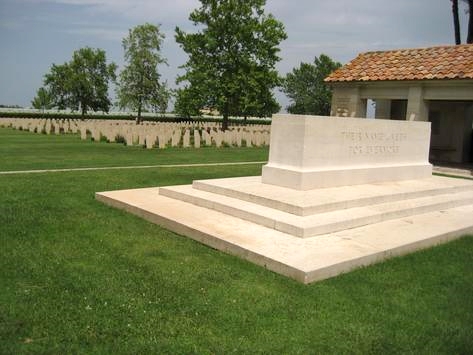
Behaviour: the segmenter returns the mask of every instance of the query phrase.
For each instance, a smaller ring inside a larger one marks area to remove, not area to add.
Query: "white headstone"
[[[183,138],[183,147],[186,148],[190,147],[190,131],[189,129],[185,129],[185,132]]]
[[[238,130],[238,132],[236,132],[236,144],[239,148],[240,147],[242,146],[242,134],[241,130]]]
[[[51,125],[51,121],[48,119],[46,122],[45,127],[45,131],[47,135],[48,133],[48,136],[51,132],[52,127]]]
[[[140,146],[144,146],[146,142],[146,135],[143,129],[140,129],[138,135],[139,133],[139,139],[138,137],[139,144]]]
[[[87,130],[85,126],[82,126],[80,129],[81,140],[86,140],[87,138]]]
[[[198,130],[196,128],[194,131],[194,147],[196,148],[200,148],[201,140],[201,138]]]
[[[178,128],[173,132],[171,142],[172,147],[177,147],[179,145],[181,137],[181,132],[180,128]]]
[[[223,132],[219,130],[214,134],[214,138],[216,146],[217,147],[221,147],[223,142]]]
[[[129,132],[125,133],[125,136],[124,136],[126,143],[127,146],[133,146],[133,133],[131,131],[127,131]]]
[[[60,133],[60,122],[59,120],[55,120],[54,123],[54,133],[57,135],[61,134]]]
[[[146,137],[146,148],[148,149],[152,149],[154,147],[156,140],[156,136],[153,134],[148,134]]]
[[[94,141],[99,142],[101,138],[101,135],[99,127],[96,125],[94,125],[92,129],[92,139],[93,137]]]
[[[212,138],[208,131],[206,130],[204,130],[203,133],[205,141],[205,143],[207,146],[211,146],[212,144]]]

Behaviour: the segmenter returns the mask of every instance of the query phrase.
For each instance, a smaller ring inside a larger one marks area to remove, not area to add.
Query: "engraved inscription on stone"
[[[400,147],[399,143],[407,140],[407,133],[396,133],[373,132],[351,131],[343,131],[341,133],[344,142],[348,143],[348,155],[398,155]]]

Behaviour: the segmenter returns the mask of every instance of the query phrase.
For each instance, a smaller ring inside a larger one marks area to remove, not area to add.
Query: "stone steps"
[[[449,188],[442,188],[436,189],[434,194],[429,196],[419,192],[423,196],[419,197],[414,193],[405,195],[403,199],[389,200],[374,204],[372,199],[366,197],[357,199],[356,207],[349,207],[336,210],[330,210],[312,214],[308,216],[302,216],[293,214],[280,209],[278,204],[275,208],[260,204],[258,199],[251,202],[243,199],[231,197],[215,192],[210,192],[188,185],[165,187],[160,188],[159,193],[164,196],[223,213],[301,238],[306,238],[400,218],[446,209],[473,204],[473,191],[471,181],[464,186],[460,184]],[[372,195],[373,199],[381,199],[380,195]],[[346,198],[346,206],[353,205]],[[345,191],[341,190],[341,195]]]
[[[467,180],[454,180],[453,182],[442,177],[434,177],[427,179],[349,186],[302,191],[261,183],[261,177],[250,177],[204,180],[195,180],[192,185],[194,189],[200,190],[230,197],[300,216],[308,216],[314,214],[370,205],[386,202],[394,202],[407,199],[461,192],[473,191],[473,184]]]
[[[473,205],[416,215],[406,218],[396,219],[310,238],[300,238],[219,212],[160,195],[158,188],[144,188],[140,189],[115,191],[96,193],[96,198],[106,204],[126,211],[211,247],[242,258],[273,271],[304,283],[309,283],[335,276],[362,266],[369,265],[397,255],[401,255],[449,241],[464,235],[473,233]]]

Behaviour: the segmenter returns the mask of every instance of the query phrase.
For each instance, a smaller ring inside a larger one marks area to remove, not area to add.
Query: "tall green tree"
[[[201,114],[200,109],[206,106],[199,92],[195,86],[187,86],[183,89],[178,89],[176,92],[176,101],[174,107],[174,112],[183,117],[188,118],[192,116],[198,116]]]
[[[33,108],[38,109],[45,110],[53,108],[54,106],[51,94],[43,87],[42,87],[37,90],[37,94],[31,102]]]
[[[109,83],[116,79],[115,72],[117,66],[113,63],[107,65],[105,51],[98,49],[94,49],[86,47],[75,51],[71,60],[61,65],[52,65],[50,73],[46,73],[44,83],[46,88],[52,97],[53,105],[61,109],[68,108],[81,111],[83,118],[88,110],[108,112],[111,106],[111,101],[108,95]]]
[[[141,122],[141,114],[143,109],[154,109],[163,112],[167,109],[170,93],[165,82],[160,82],[160,75],[158,71],[158,65],[166,63],[166,59],[161,54],[161,47],[165,36],[160,30],[159,26],[147,23],[130,29],[127,37],[123,39],[122,44],[124,51],[125,60],[127,64],[120,74],[120,78],[117,92],[120,108],[129,108],[137,111],[137,122]]]
[[[159,86],[158,90],[156,90],[151,98],[150,103],[151,108],[153,112],[164,114],[167,110],[169,105],[169,101],[171,100],[173,94],[172,90],[168,89],[167,82],[162,82]]]
[[[71,71],[70,65],[67,63],[60,65],[53,64],[50,70],[51,71],[44,76],[44,83],[47,91],[50,93],[53,107],[57,107],[59,109],[65,109],[69,107],[72,100],[72,77],[73,75]]]
[[[228,116],[266,116],[278,111],[279,107],[273,96],[272,89],[278,85],[279,81],[275,65],[280,59],[278,55],[280,42],[287,38],[283,24],[264,12],[265,0],[200,0],[201,6],[190,14],[189,19],[200,29],[194,33],[187,33],[176,27],[176,41],[190,57],[184,67],[187,73],[177,78],[177,83],[185,83],[185,86],[177,92],[176,111],[183,109],[184,113],[199,112],[203,107],[218,110],[223,116],[222,129],[228,129]]]
[[[287,74],[283,81],[282,90],[288,96],[292,102],[287,108],[289,113],[300,114],[329,115],[330,111],[332,93],[330,88],[324,83],[324,79],[335,70],[341,67],[341,64],[332,60],[329,56],[322,54],[317,58],[316,56],[313,64],[307,63],[301,63],[299,68],[294,68],[291,73]]]

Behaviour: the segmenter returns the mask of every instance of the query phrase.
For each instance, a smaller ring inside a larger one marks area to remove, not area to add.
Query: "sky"
[[[130,28],[147,22],[160,25],[166,37],[162,49],[162,54],[168,59],[168,66],[160,66],[159,71],[171,87],[175,87],[175,77],[183,71],[179,67],[186,62],[187,56],[174,40],[175,26],[189,32],[196,30],[188,18],[191,11],[199,6],[199,0],[0,0],[0,104],[29,106],[38,88],[42,86],[44,74],[48,72],[52,64],[61,64],[71,59],[73,51],[86,46],[105,49],[108,62],[113,61],[122,69],[124,63],[121,42]],[[314,57],[325,54],[345,65],[360,52],[454,44],[451,4],[450,0],[266,0],[265,12],[272,14],[284,24],[288,37],[280,46],[280,61],[276,67],[283,76],[302,63],[313,62]],[[465,40],[468,16],[465,12],[465,4],[460,1],[460,11],[463,43]],[[276,97],[283,108],[290,103],[284,94],[277,92]]]

